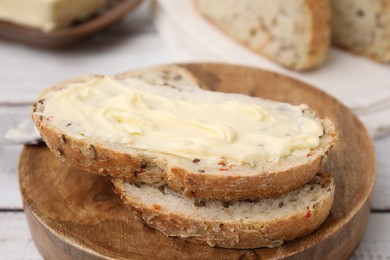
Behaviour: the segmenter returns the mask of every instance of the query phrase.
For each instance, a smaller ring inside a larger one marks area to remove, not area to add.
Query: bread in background
[[[194,0],[195,5],[199,12],[219,28],[226,33],[241,43],[247,46],[254,51],[288,68],[296,70],[306,70],[317,66],[323,62],[330,44],[330,36],[331,32],[330,23],[330,18],[331,14],[329,2],[326,0],[298,0],[294,1],[276,0],[271,1],[263,0]]]
[[[390,62],[390,0],[331,0],[331,4],[333,12],[332,24],[333,36],[332,43],[336,45],[351,51],[357,54],[366,56],[378,62]]]

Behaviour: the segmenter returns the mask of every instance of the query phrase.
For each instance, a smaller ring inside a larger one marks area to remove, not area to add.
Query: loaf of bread
[[[116,191],[131,210],[143,220],[146,224],[168,236],[173,236],[199,243],[207,244],[211,246],[230,248],[243,248],[274,247],[279,246],[285,242],[304,236],[316,229],[324,222],[330,211],[333,201],[335,187],[333,179],[329,174],[318,174],[308,183],[298,190],[288,193],[276,198],[253,201],[239,201],[230,203],[218,201],[208,201],[192,198],[187,198],[164,187],[158,188],[146,185],[137,186],[120,179],[114,179],[113,183]]]
[[[191,73],[177,66],[164,66],[121,74],[115,77],[89,76],[59,84],[43,92],[33,106],[33,119],[48,147],[61,159],[73,166],[93,173],[123,178],[132,183],[159,186],[167,185],[172,189],[185,195],[205,199],[236,200],[274,197],[299,188],[313,178],[325,161],[327,154],[337,137],[333,124],[329,119],[317,117],[315,113],[304,106],[297,106],[241,95],[210,92],[199,89],[202,85]],[[139,85],[139,89],[147,89],[173,96],[172,100],[153,96],[155,101],[144,101],[144,94],[127,95],[117,95],[114,91],[128,92],[129,83]],[[257,118],[247,127],[242,127],[244,132],[236,136],[233,127],[225,124],[224,114],[226,118],[235,116],[239,127],[246,122],[244,118]],[[156,128],[148,119],[131,111],[127,111],[129,104],[137,106],[138,112],[156,115],[153,120],[164,120]],[[237,146],[239,141],[257,134],[253,129],[259,129],[260,136],[249,146]],[[144,130],[161,137],[148,142],[142,139]],[[167,114],[164,109],[170,109],[172,101],[174,114]],[[167,150],[170,146],[180,144],[177,150]],[[199,119],[195,112],[204,107]],[[246,157],[246,148],[254,151]],[[102,107],[104,102],[111,102],[109,107]],[[205,120],[206,114],[210,114],[210,121]],[[274,156],[274,150],[283,152]],[[73,93],[73,89],[80,89],[78,93]],[[266,105],[259,108],[257,102]],[[184,117],[177,117],[187,111]],[[257,120],[264,123],[257,126]],[[273,133],[272,127],[278,127]],[[153,130],[162,128],[161,132]],[[257,104],[253,107],[246,104]],[[258,159],[264,154],[264,159]],[[282,117],[278,120],[275,115]],[[99,87],[85,87],[90,85]],[[271,109],[265,110],[268,105]]]
[[[241,43],[247,46],[254,51],[288,68],[296,70],[303,70],[312,68],[320,64],[324,59],[330,43],[330,8],[328,0],[299,0],[293,1],[275,0],[271,1],[263,0],[194,0],[196,8],[201,14],[223,31]]]
[[[333,12],[332,21],[332,42],[336,45],[358,54],[366,56],[378,62],[390,62],[390,0],[331,0],[331,4]]]

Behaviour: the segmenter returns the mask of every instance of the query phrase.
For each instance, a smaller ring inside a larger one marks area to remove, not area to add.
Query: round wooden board
[[[336,190],[335,201],[329,217],[319,229],[307,237],[293,241],[274,249],[263,248],[251,250],[237,250],[216,248],[195,244],[175,238],[169,238],[153,230],[131,215],[123,205],[118,196],[113,193],[109,178],[87,173],[68,167],[57,160],[45,146],[37,147],[25,147],[21,155],[19,166],[19,180],[27,217],[32,236],[39,250],[44,257],[50,259],[82,258],[87,259],[106,258],[125,259],[246,259],[269,258],[276,259],[286,257],[301,259],[345,259],[353,252],[364,234],[370,210],[370,200],[375,178],[375,161],[372,143],[364,127],[354,114],[338,101],[321,91],[305,84],[277,74],[253,68],[218,64],[185,64],[180,65],[188,69],[206,85],[212,89],[227,92],[238,92],[296,104],[305,103],[322,114],[331,118],[339,131],[339,140],[334,147],[324,168],[334,174],[336,182]]]

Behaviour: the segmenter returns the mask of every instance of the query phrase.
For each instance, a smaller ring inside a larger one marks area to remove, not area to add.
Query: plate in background
[[[51,32],[44,32],[40,30],[17,25],[2,21],[0,21],[0,37],[44,48],[64,48],[72,46],[81,40],[102,30],[117,22],[136,7],[142,0],[106,0],[104,6],[97,11],[96,13],[86,20],[67,27],[58,29]]]

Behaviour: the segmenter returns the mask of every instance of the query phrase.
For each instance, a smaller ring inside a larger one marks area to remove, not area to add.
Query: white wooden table
[[[23,116],[29,116],[29,106],[42,89],[64,79],[90,73],[115,73],[139,67],[172,62],[172,60],[162,41],[153,27],[148,9],[149,2],[145,1],[142,6],[133,13],[123,22],[83,43],[74,49],[60,52],[36,49],[0,40],[0,134],[11,126],[11,122]],[[29,232],[18,187],[17,174],[18,157],[22,147],[15,145],[0,145],[0,259],[42,259],[34,245]],[[375,141],[377,157],[377,180],[373,200],[372,210],[367,231],[363,240],[353,255],[351,259],[390,259],[390,162],[389,158],[390,136]]]

